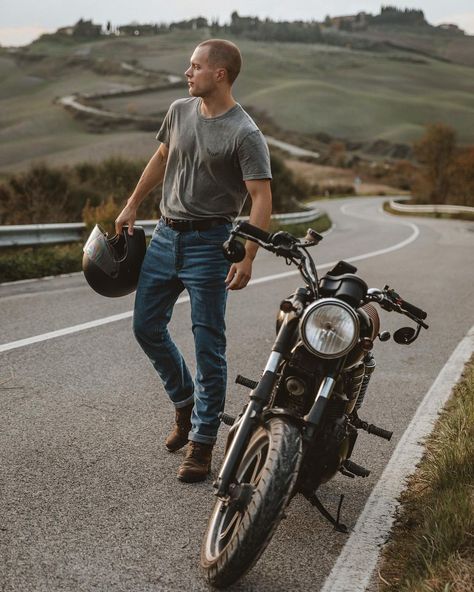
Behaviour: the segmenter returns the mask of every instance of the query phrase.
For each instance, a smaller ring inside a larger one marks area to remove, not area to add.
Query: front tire
[[[282,517],[291,495],[298,473],[302,455],[302,443],[299,429],[282,418],[272,418],[263,426],[259,426],[252,436],[236,473],[236,481],[238,485],[249,484],[254,488],[247,506],[239,510],[238,505],[226,505],[220,498],[214,506],[202,544],[201,555],[201,566],[210,585],[220,588],[228,586],[244,575],[257,561],[269,542]]]

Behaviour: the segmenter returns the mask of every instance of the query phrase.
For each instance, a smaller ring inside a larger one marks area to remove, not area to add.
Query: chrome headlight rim
[[[347,354],[351,351],[358,341],[360,333],[360,320],[355,310],[348,304],[336,298],[322,298],[309,305],[303,313],[300,321],[299,328],[300,338],[304,345],[310,352],[318,357],[325,359],[333,359],[340,358]],[[354,335],[349,345],[339,352],[333,354],[329,354],[316,350],[309,342],[306,337],[305,327],[314,310],[328,305],[333,305],[341,308],[348,312],[354,323]]]

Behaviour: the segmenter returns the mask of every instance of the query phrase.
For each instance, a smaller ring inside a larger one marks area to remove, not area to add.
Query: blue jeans
[[[215,443],[219,422],[218,414],[224,409],[227,371],[225,353],[226,346],[225,325],[226,286],[224,281],[230,265],[223,256],[221,245],[228,237],[232,224],[223,224],[204,231],[177,232],[168,227],[160,220],[154,232],[142,266],[136,294],[133,324],[133,329],[138,342],[149,358],[162,380],[169,397],[177,409],[194,402],[190,440],[203,443]],[[167,327],[176,301],[185,288],[190,296],[192,328],[194,337],[196,358],[196,375],[193,381],[182,354],[172,340]]]

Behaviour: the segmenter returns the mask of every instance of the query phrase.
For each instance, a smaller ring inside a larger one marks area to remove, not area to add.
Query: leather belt
[[[210,219],[194,220],[184,220],[168,218],[162,215],[163,222],[172,229],[179,232],[194,231],[201,231],[210,229],[214,227],[228,223],[228,220],[221,218]]]

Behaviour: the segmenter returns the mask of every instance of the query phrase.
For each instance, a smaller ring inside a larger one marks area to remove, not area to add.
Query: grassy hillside
[[[303,133],[326,132],[333,136],[362,141],[377,139],[408,143],[420,136],[426,123],[440,121],[455,127],[461,142],[474,143],[474,82],[473,69],[467,65],[451,63],[397,49],[374,52],[353,50],[347,47],[290,43],[267,43],[236,39],[244,55],[244,69],[235,87],[236,98],[244,105],[267,112],[281,128]],[[183,74],[196,43],[210,35],[205,31],[189,31],[152,37],[108,39],[85,43],[40,41],[13,55],[4,50],[0,53],[0,172],[22,168],[33,160],[44,159],[56,164],[90,159],[97,160],[115,154],[147,157],[156,146],[153,132],[130,129],[105,130],[75,119],[61,107],[53,102],[55,98],[72,93],[94,93],[151,83],[150,79],[125,72],[119,65],[124,61],[161,73]],[[188,95],[184,88],[99,101],[104,108],[125,113],[149,115],[159,118],[173,99]]]
[[[368,30],[358,33],[351,33],[357,38],[362,38],[372,41],[383,41],[392,43],[400,47],[404,47],[411,51],[415,51],[433,56],[451,62],[470,66],[474,66],[474,37],[457,32],[451,32],[428,26],[415,26],[411,27],[396,25],[387,26],[371,24]]]

